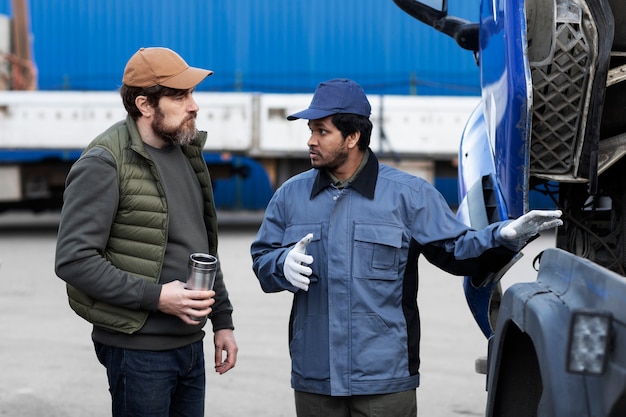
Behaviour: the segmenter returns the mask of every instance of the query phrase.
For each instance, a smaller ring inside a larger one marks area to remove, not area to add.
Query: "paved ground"
[[[64,285],[54,274],[53,265],[57,220],[55,215],[0,215],[0,380],[0,417],[102,417],[110,415],[105,371],[96,360],[90,340],[90,326],[73,313],[67,304]],[[240,349],[238,366],[222,377],[208,369],[207,416],[238,417],[252,415],[263,417],[294,416],[292,393],[289,383],[289,362],[287,346],[287,321],[291,298],[289,294],[263,294],[250,268],[249,245],[256,231],[255,214],[242,217],[224,216],[220,244],[221,260],[235,309],[236,335]],[[448,275],[423,262],[421,266],[420,301],[423,327],[422,356],[422,386],[417,390],[420,417],[483,416],[486,397],[484,376],[474,373],[474,359],[486,354],[486,342],[465,305],[460,278]],[[548,235],[533,242],[522,259],[511,271],[503,285],[530,280],[535,276],[529,264],[535,254],[553,242],[553,236]],[[205,343],[208,360],[212,358],[212,340],[208,337]],[[240,222],[244,226],[232,227]]]

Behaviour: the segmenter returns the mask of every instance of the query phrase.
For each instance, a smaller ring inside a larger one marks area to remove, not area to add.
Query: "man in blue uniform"
[[[417,260],[422,253],[431,263],[452,274],[484,277],[506,265],[528,239],[542,230],[560,225],[560,211],[532,212],[516,220],[496,223],[478,232],[458,221],[439,192],[425,180],[380,163],[369,147],[372,125],[369,119],[371,106],[360,85],[348,79],[333,79],[318,85],[309,108],[289,116],[288,120],[307,119],[311,134],[307,144],[313,169],[290,178],[278,189],[267,207],[264,220],[251,247],[254,270],[265,292],[291,291],[295,294],[288,333],[297,416],[417,416],[416,388],[419,384],[419,352],[420,326],[417,302],[418,275]]]

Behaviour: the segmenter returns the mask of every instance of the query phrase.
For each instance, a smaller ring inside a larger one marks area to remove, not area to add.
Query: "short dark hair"
[[[129,115],[136,121],[142,114],[135,104],[135,99],[141,95],[146,96],[148,103],[153,107],[158,107],[160,98],[166,96],[183,96],[189,92],[189,90],[176,89],[157,85],[149,87],[134,87],[123,84],[119,91],[125,108]]]
[[[332,122],[341,132],[344,139],[349,135],[356,132],[360,132],[360,138],[358,144],[358,148],[361,150],[365,150],[369,147],[372,129],[372,124],[369,118],[361,115],[346,113],[337,113],[332,116]]]

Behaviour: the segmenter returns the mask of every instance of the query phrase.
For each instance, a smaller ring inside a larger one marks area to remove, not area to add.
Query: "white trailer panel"
[[[0,149],[82,149],[95,137],[114,123],[125,118],[126,114],[117,92],[78,92],[0,91]],[[194,96],[200,108],[197,120],[197,128],[208,131],[207,150],[219,152],[236,152],[254,156],[306,157],[309,132],[306,121],[287,121],[286,116],[309,106],[311,94],[272,94],[195,92]],[[479,101],[475,97],[375,96],[371,96],[373,129],[370,147],[378,152],[393,152],[399,155],[427,158],[448,158],[457,156],[459,141],[467,118]],[[381,141],[381,121],[386,141]]]
[[[478,97],[435,97],[413,96],[369,96],[372,109],[371,119],[374,125],[370,145],[374,151],[393,152],[402,155],[425,157],[455,157],[458,152],[459,142],[467,119],[479,102]],[[287,121],[285,116],[309,107],[311,94],[304,95],[296,94],[290,95],[264,94],[259,97],[259,139],[257,151],[261,153],[306,153],[309,132],[306,121]],[[381,119],[385,140],[381,140]]]
[[[118,92],[55,92],[33,91],[0,91],[0,148],[39,149],[82,149],[95,137],[116,122],[124,119],[127,115]],[[248,94],[224,93],[198,93],[193,94],[200,108],[197,120],[197,127],[210,133],[206,148],[211,150],[244,151],[250,148],[252,137],[252,96]]]

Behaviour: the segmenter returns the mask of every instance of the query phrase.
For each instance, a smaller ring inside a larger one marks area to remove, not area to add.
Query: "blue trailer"
[[[376,136],[384,126],[387,140],[374,148],[383,158],[423,175],[440,187],[453,207],[457,204],[454,168],[457,148],[433,148],[443,140],[455,141],[471,109],[465,103],[476,100],[480,91],[472,59],[450,47],[454,42],[444,38],[435,41],[430,31],[406,19],[402,11],[383,2],[358,0],[303,2],[284,0],[191,0],[177,3],[169,0],[63,0],[0,0],[0,90],[32,90],[27,108],[15,109],[13,102],[28,100],[2,95],[0,106],[0,209],[19,208],[41,210],[59,207],[65,173],[89,138],[96,136],[99,119],[111,113],[110,124],[124,117],[116,111],[122,108],[117,94],[125,61],[141,46],[164,46],[176,50],[193,66],[213,69],[216,73],[198,86],[195,94],[259,95],[262,101],[273,95],[288,105],[293,94],[305,108],[317,83],[336,77],[351,77],[364,87],[374,104]],[[216,205],[223,210],[263,210],[275,187],[291,175],[310,167],[306,151],[307,130],[296,132],[284,126],[285,105],[232,108],[230,99],[220,95],[222,109],[215,108],[197,120],[199,126],[210,129],[209,142],[220,141],[204,154],[214,179]],[[421,117],[408,124],[403,110],[391,107],[404,98],[421,104]],[[81,142],[69,143],[58,132],[75,133],[80,127]],[[65,100],[83,93],[78,109],[67,109]],[[470,4],[460,3],[457,9],[460,14],[475,13]],[[235,138],[229,129],[239,132],[246,126],[246,146],[240,146],[243,134]],[[429,48],[408,48],[418,41]],[[54,101],[45,97],[67,92]],[[451,116],[439,111],[443,108],[452,109]],[[277,130],[258,125],[266,121]],[[213,104],[201,104],[201,110]],[[440,107],[442,97],[448,101]]]

